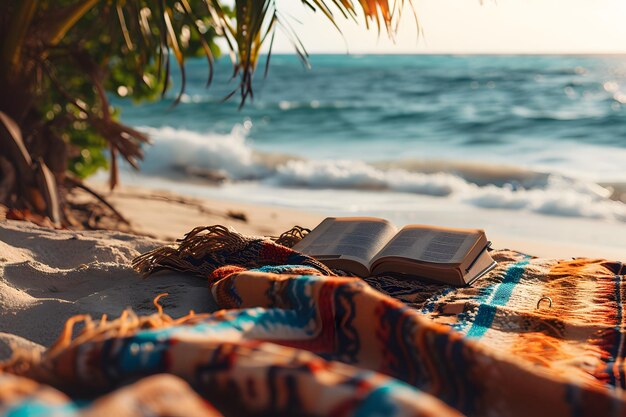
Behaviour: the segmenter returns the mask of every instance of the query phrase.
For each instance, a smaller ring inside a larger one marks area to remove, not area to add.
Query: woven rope
[[[278,244],[287,247],[291,248],[303,239],[312,230],[299,226],[294,226],[293,228],[283,233],[277,238],[273,240]]]
[[[230,264],[235,265],[246,265],[255,260],[251,257],[256,245],[260,247],[264,241],[272,245],[279,245],[291,248],[305,236],[311,230],[296,226],[281,235],[277,238],[245,236],[222,225],[202,226],[194,228],[175,244],[158,248],[141,255],[134,259],[132,265],[135,270],[145,277],[162,270],[173,270],[191,273],[205,278],[218,267]]]

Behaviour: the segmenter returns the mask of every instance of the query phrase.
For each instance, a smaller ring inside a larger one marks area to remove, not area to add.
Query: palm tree
[[[289,23],[277,8],[275,0],[236,0],[230,8],[215,0],[8,0],[0,3],[0,204],[49,219],[56,226],[72,224],[72,218],[65,205],[67,190],[77,186],[89,189],[80,181],[100,167],[109,167],[111,189],[117,184],[117,155],[136,168],[143,155],[142,146],[150,141],[146,135],[117,121],[115,111],[108,102],[107,91],[144,100],[163,95],[169,86],[170,61],[177,63],[182,77],[181,89],[174,103],[179,100],[185,87],[185,57],[202,54],[207,58],[208,85],[212,78],[214,57],[220,52],[213,42],[218,36],[224,39],[233,64],[233,75],[240,82],[231,95],[238,93],[242,105],[253,96],[253,77],[262,48],[268,43],[270,54],[274,35],[279,29],[289,35],[300,58],[306,63],[307,53]],[[366,27],[374,26],[392,36],[399,21],[404,1],[372,0],[294,0],[313,12],[320,12],[337,27],[338,17],[355,19],[362,13]]]

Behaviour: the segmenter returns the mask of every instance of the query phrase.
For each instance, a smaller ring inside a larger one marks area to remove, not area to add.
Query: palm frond
[[[238,88],[241,106],[253,95],[253,78],[261,55],[267,45],[268,57],[265,69],[267,71],[276,30],[281,30],[289,39],[302,62],[307,66],[309,57],[303,44],[287,18],[282,15],[275,0],[234,0],[234,16],[227,12],[220,0],[203,0],[206,10],[193,10],[190,0],[136,0],[138,4],[134,7],[129,0],[116,0],[116,4],[120,31],[130,51],[135,47],[131,39],[143,39],[144,44],[156,47],[159,78],[164,77],[162,96],[168,88],[170,54],[174,57],[181,73],[181,88],[175,97],[174,105],[180,101],[186,82],[183,46],[181,42],[181,30],[186,27],[198,35],[208,66],[207,86],[213,80],[213,53],[197,23],[201,19],[210,18],[210,23],[218,34],[224,38],[233,64],[233,77],[239,78]],[[319,12],[340,32],[339,19],[356,19],[362,13],[367,27],[374,26],[380,31],[385,30],[390,37],[394,35],[401,16],[401,12],[409,0],[300,0],[303,6],[313,12]],[[131,20],[137,24],[129,25]]]
[[[196,32],[199,38],[202,48],[207,59],[207,61],[209,72],[207,80],[207,87],[211,84],[213,77],[214,63],[214,59],[213,54],[207,41],[204,37],[204,35],[196,23],[199,19],[195,14],[188,0],[180,0],[180,4],[182,5],[191,28],[193,30]]]
[[[37,27],[43,32],[38,36],[51,46],[55,46],[59,44],[66,34],[76,23],[80,19],[93,7],[100,1],[98,0],[81,0],[68,6],[62,7],[58,7],[47,9],[45,15],[38,16]]]
[[[12,84],[7,72],[17,69],[24,84],[32,87],[19,108],[28,109],[28,101],[52,86],[67,105],[77,107],[84,116],[83,120],[99,135],[107,140],[111,155],[111,186],[117,182],[117,154],[136,168],[143,155],[141,146],[149,140],[144,134],[118,123],[110,112],[105,88],[112,88],[107,82],[110,58],[123,63],[124,70],[135,77],[135,88],[148,86],[151,94],[161,89],[162,97],[169,87],[170,62],[175,60],[181,76],[180,89],[175,96],[174,105],[180,102],[186,87],[185,57],[202,53],[206,57],[208,69],[207,86],[213,79],[214,53],[210,46],[215,36],[222,36],[233,64],[233,77],[238,79],[237,87],[225,100],[239,92],[241,107],[253,96],[253,80],[262,52],[268,51],[264,73],[268,72],[276,31],[280,30],[291,42],[303,65],[309,65],[309,56],[289,18],[282,13],[276,0],[234,0],[232,10],[224,5],[224,0],[66,0],[62,2],[47,0],[21,0],[3,8],[11,16],[0,19],[10,25],[0,30],[0,79],[6,86]],[[340,19],[358,20],[362,16],[367,27],[375,27],[393,37],[406,2],[411,4],[411,0],[300,0],[300,4],[310,12],[319,12],[340,32]],[[74,62],[93,87],[89,92],[83,84],[66,85],[55,77],[55,67],[62,62]],[[106,39],[107,46],[101,51],[93,47],[93,39]],[[91,22],[96,20],[103,25],[80,25],[82,18]],[[81,105],[87,96],[92,97],[89,106]],[[154,75],[149,84],[145,76],[147,72]],[[66,119],[71,120],[75,117],[67,111]],[[36,81],[44,77],[47,84]],[[115,44],[114,50],[105,50]],[[91,46],[84,40],[91,39]]]
[[[308,55],[304,46],[291,26],[288,20],[281,15],[274,0],[235,0],[235,26],[222,11],[218,0],[207,0],[208,7],[212,14],[215,24],[221,29],[231,50],[233,57],[234,75],[240,78],[239,88],[242,106],[253,94],[252,85],[253,76],[257,66],[261,51],[269,38],[268,61],[271,54],[275,30],[280,28],[291,42],[298,56],[304,64],[308,66]],[[405,5],[405,0],[395,0],[392,4],[387,0],[360,0],[356,2],[352,0],[301,0],[303,5],[314,12],[321,12],[336,29],[340,31],[338,20],[335,13],[339,13],[341,17],[356,19],[359,13],[363,14],[367,28],[373,22],[380,32],[383,26],[389,36],[393,36],[401,17],[401,13]]]
[[[168,43],[174,52],[174,56],[179,66],[181,77],[181,86],[180,91],[173,104],[179,103],[185,90],[186,82],[186,76],[183,53],[179,44],[178,32],[174,30],[172,23],[172,10],[167,7],[163,16],[168,37]]]

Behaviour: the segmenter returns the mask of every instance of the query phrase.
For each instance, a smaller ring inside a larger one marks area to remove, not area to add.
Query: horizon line
[[[407,56],[421,55],[432,56],[626,56],[626,51],[588,52],[583,51],[579,52],[534,52],[530,51],[514,52],[349,52],[336,52],[330,51],[328,52],[309,52],[308,56],[323,55],[341,55],[364,56],[382,56],[386,55]],[[292,55],[297,56],[297,53],[293,52],[282,51],[280,52],[272,52],[271,56],[282,55]],[[260,56],[267,56],[267,53],[261,53]]]

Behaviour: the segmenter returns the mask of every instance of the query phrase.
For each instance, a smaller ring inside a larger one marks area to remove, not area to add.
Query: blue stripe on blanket
[[[519,282],[524,272],[526,266],[529,262],[530,257],[527,256],[522,260],[514,264],[508,269],[506,274],[501,283],[495,286],[491,294],[482,297],[481,303],[471,326],[467,333],[467,338],[481,338],[491,326],[496,315],[497,307],[507,304],[510,298],[514,288]]]
[[[391,380],[370,392],[361,402],[354,413],[355,417],[380,416],[391,416],[398,412],[398,408],[394,402],[396,396],[402,395],[402,391],[406,391],[406,396],[410,398],[416,394],[415,388],[398,381]]]
[[[39,417],[62,416],[67,417],[78,416],[78,408],[73,403],[57,404],[43,403],[34,399],[28,399],[14,407],[4,411],[5,412],[4,416],[9,417]]]

